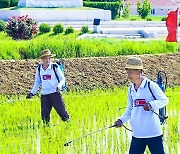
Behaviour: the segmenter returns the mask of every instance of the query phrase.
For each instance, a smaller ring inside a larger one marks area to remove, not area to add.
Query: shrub
[[[152,21],[152,19],[151,18],[147,18],[146,21]]]
[[[82,26],[81,29],[81,33],[87,33],[89,30],[88,26]]]
[[[56,24],[53,28],[53,30],[54,34],[58,34],[63,32],[64,30],[64,26],[63,25],[59,23],[60,24]]]
[[[0,32],[5,30],[5,22],[1,20],[0,21]]]
[[[10,0],[0,0],[0,8],[6,8],[10,6]]]
[[[72,26],[70,26],[66,28],[65,33],[66,35],[72,33],[74,33],[74,30]]]
[[[167,17],[163,17],[162,16],[161,21],[166,21]]]
[[[41,25],[40,23],[39,29],[40,33],[46,33],[50,32],[51,28],[49,24],[43,23]]]
[[[14,16],[8,20],[7,24],[5,26],[5,32],[11,37],[16,40],[18,39],[22,39],[27,40],[32,38],[37,32],[37,25],[36,21],[26,15],[27,16],[20,16],[18,17]]]
[[[136,21],[136,18],[131,18],[133,19],[129,19],[132,21]]]
[[[115,19],[119,12],[119,10],[121,6],[122,5],[120,1],[118,2],[91,2],[85,1],[87,2],[83,2],[83,6],[90,7],[98,8],[107,10],[111,10],[111,13],[112,19]]]

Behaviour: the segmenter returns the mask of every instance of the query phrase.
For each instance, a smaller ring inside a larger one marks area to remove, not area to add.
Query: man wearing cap
[[[117,127],[121,127],[124,123],[130,120],[131,125],[133,133],[132,134],[132,138],[130,147],[129,152],[131,154],[143,154],[145,150],[145,149],[147,145],[149,149],[152,154],[164,154],[164,150],[162,141],[162,137],[163,133],[161,128],[160,121],[158,115],[155,114],[151,111],[153,110],[157,113],[159,113],[159,109],[162,108],[167,105],[168,101],[168,99],[161,89],[160,88],[156,83],[151,81],[147,78],[142,75],[143,68],[143,64],[141,58],[131,57],[127,59],[126,67],[125,68],[127,72],[128,78],[131,82],[131,84],[128,90],[128,105],[124,113],[118,119],[115,123]],[[150,82],[150,87],[153,93],[156,98],[156,101],[149,90],[148,86],[148,82]]]
[[[42,119],[45,124],[48,124],[50,121],[50,114],[52,107],[54,107],[56,111],[63,121],[69,121],[69,116],[65,108],[65,105],[60,92],[61,90],[62,85],[65,83],[65,78],[62,72],[58,66],[58,65],[51,63],[51,58],[55,56],[53,53],[52,55],[50,49],[46,49],[42,51],[40,57],[38,57],[42,60],[42,64],[39,65],[36,69],[35,80],[34,85],[31,91],[27,96],[26,98],[32,98],[33,95],[35,95],[41,85],[41,92],[40,90],[41,96],[41,113]],[[53,69],[53,65],[56,65],[55,70],[54,70]],[[57,76],[56,78],[56,76],[54,71],[57,71],[56,72]],[[57,78],[58,77],[60,82],[58,82]]]

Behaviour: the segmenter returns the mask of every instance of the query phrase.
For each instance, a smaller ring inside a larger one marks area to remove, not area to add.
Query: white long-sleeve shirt
[[[41,84],[41,92],[40,90],[41,95],[45,95],[50,94],[56,92],[58,86],[60,90],[63,84],[65,84],[65,78],[62,72],[59,67],[58,65],[55,69],[55,70],[59,79],[60,82],[59,83],[56,77],[55,73],[53,69],[53,63],[50,63],[50,64],[46,70],[45,71],[42,67],[42,65],[40,65],[40,71],[39,71],[37,66],[36,71],[36,72],[34,85],[31,91],[32,94],[36,94],[36,93],[40,86]]]
[[[139,138],[147,138],[154,137],[162,135],[162,131],[160,123],[159,117],[151,111],[145,111],[143,107],[144,106],[139,106],[135,107],[134,101],[137,99],[145,99],[148,104],[149,102],[153,110],[157,113],[159,113],[159,109],[167,105],[168,101],[168,99],[164,93],[160,88],[155,82],[151,81],[145,77],[144,78],[140,86],[136,91],[134,87],[134,84],[132,83],[128,90],[128,105],[125,111],[121,117],[118,118],[124,123],[130,119],[130,121],[132,128],[133,132],[132,136]],[[151,93],[148,87],[148,81],[150,81],[150,87],[156,99],[155,101],[154,98]]]

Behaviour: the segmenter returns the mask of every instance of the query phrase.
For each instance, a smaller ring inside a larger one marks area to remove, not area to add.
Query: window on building
[[[151,14],[155,14],[155,9],[152,9],[151,12]]]

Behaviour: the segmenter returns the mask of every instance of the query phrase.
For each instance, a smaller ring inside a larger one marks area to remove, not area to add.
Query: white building
[[[20,7],[82,7],[83,5],[83,1],[81,0],[19,0],[18,5]]]
[[[170,10],[171,11],[177,9],[177,4],[175,3],[171,0],[148,0],[149,3],[150,1],[151,7],[151,15],[153,15],[166,16]],[[144,0],[123,0],[123,4],[128,4],[126,3],[130,4],[130,14],[137,15],[137,2],[140,1],[141,4],[143,1]]]

